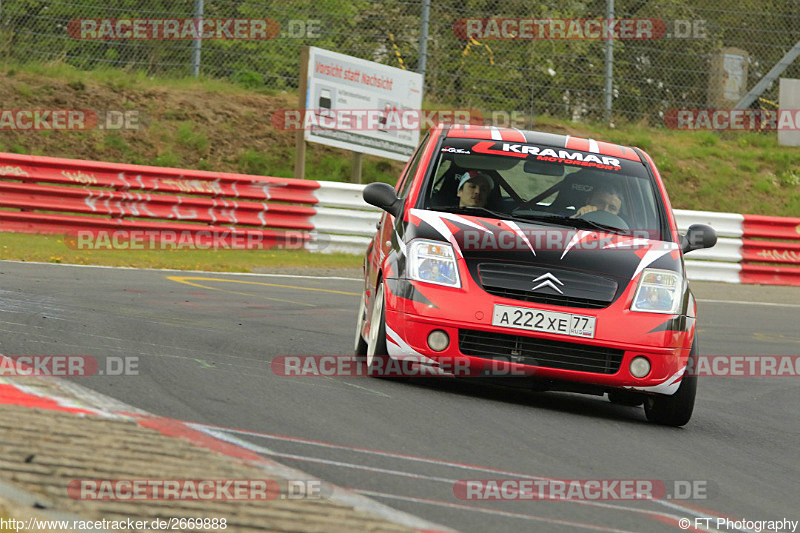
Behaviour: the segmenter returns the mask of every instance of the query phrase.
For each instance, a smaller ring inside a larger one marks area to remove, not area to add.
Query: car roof
[[[448,138],[454,138],[484,140],[489,140],[540,145],[562,148],[593,153],[641,162],[642,160],[637,151],[630,147],[573,136],[503,127],[474,125],[446,125],[444,135]]]

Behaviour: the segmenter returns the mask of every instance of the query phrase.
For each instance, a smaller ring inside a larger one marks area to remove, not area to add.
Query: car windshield
[[[446,139],[434,163],[434,170],[418,205],[425,209],[455,212],[485,217],[595,229],[662,240],[663,231],[660,213],[663,204],[656,199],[650,177],[641,162],[556,147],[470,139]]]

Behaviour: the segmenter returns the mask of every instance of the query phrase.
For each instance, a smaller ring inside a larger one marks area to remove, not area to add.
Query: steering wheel
[[[630,230],[628,224],[619,216],[604,210],[596,210],[584,214],[578,217],[589,221],[625,230]]]

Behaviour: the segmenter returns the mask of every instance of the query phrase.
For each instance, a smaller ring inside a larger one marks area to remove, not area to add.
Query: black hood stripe
[[[387,279],[386,282],[393,294],[400,298],[415,301],[434,308],[438,307],[418,290],[412,283],[405,279],[397,278],[392,279]]]

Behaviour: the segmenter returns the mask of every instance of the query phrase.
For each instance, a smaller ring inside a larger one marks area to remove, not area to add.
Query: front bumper
[[[529,375],[535,377],[612,388],[626,388],[644,392],[671,395],[677,390],[686,367],[694,329],[694,320],[677,320],[675,316],[631,312],[625,308],[629,295],[625,294],[608,308],[596,310],[536,305],[492,296],[480,290],[469,292],[411,282],[424,298],[410,299],[389,293],[386,313],[387,339],[390,355],[419,357],[433,365],[441,363],[444,368],[451,368],[455,361],[461,361],[472,372],[483,369],[486,375]],[[544,333],[535,333],[492,325],[492,311],[495,304],[577,313],[596,317],[597,324],[594,339]],[[444,351],[437,352],[428,347],[428,335],[435,330],[445,331],[451,341]],[[652,367],[646,376],[638,378],[630,373],[630,363],[636,356],[645,356]],[[676,328],[682,323],[683,329]]]

